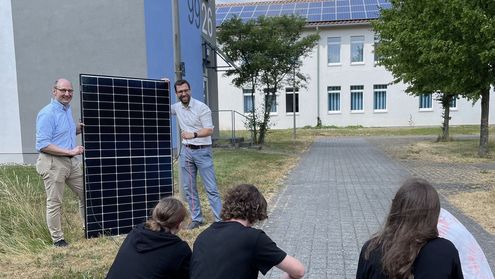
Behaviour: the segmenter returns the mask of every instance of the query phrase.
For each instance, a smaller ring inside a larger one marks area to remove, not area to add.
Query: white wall
[[[307,87],[299,90],[299,111],[296,115],[296,127],[316,126],[318,113],[323,125],[347,126],[354,125],[360,125],[368,127],[403,126],[440,126],[442,122],[442,109],[440,104],[434,100],[431,111],[419,111],[419,98],[407,95],[404,91],[406,87],[404,84],[390,84],[387,89],[387,108],[385,112],[374,112],[373,107],[373,84],[388,84],[393,81],[392,75],[381,66],[375,66],[373,53],[374,35],[369,25],[359,25],[347,26],[339,25],[320,29],[320,41],[309,57],[305,58],[301,71],[310,77]],[[227,78],[220,71],[219,76],[219,108],[225,110],[234,110],[243,113],[243,97],[242,90],[231,85],[231,79]],[[451,125],[480,124],[480,101],[474,105],[465,99],[458,99],[457,108],[451,111]],[[277,98],[278,112],[270,117],[275,129],[293,128],[293,114],[285,112],[285,90],[281,90]],[[350,36],[365,35],[364,56],[364,64],[350,65]],[[327,65],[327,37],[341,37],[341,65]],[[350,85],[363,85],[363,112],[350,112]],[[340,98],[341,110],[337,113],[328,113],[328,101],[327,86],[341,86]],[[229,113],[220,113],[220,130],[229,130],[231,126],[231,118]],[[258,92],[255,98],[259,106],[263,97]],[[495,119],[491,112],[489,120],[492,124]],[[490,107],[495,107],[495,100],[491,99]],[[242,129],[242,125],[236,124],[236,129]],[[220,57],[218,65],[222,65]]]
[[[11,0],[0,0],[0,44],[0,98],[0,163],[9,163],[13,162],[18,163],[23,163],[21,133],[19,109],[16,66],[13,29]]]

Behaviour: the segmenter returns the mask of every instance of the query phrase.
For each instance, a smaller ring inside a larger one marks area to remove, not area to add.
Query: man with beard
[[[212,122],[211,111],[207,105],[191,97],[191,88],[189,82],[185,80],[177,80],[174,85],[178,102],[172,105],[172,114],[177,115],[177,120],[181,130],[182,147],[180,151],[181,175],[181,180],[185,196],[190,209],[192,222],[189,224],[188,229],[193,229],[197,228],[205,222],[202,215],[196,180],[198,169],[201,176],[215,220],[220,222],[221,200],[217,187],[212,155],[212,142],[211,137],[214,127]]]

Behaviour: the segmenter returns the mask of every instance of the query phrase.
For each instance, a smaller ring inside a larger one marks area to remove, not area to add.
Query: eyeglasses
[[[64,94],[66,93],[73,94],[74,89],[73,91],[73,89],[68,89],[55,87],[55,89],[56,89],[64,93]]]
[[[183,89],[185,90],[176,91],[176,94],[180,94],[187,93],[191,90],[189,89]]]

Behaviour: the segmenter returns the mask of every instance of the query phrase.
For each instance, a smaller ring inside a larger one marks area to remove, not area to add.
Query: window
[[[351,92],[351,111],[363,111],[363,92],[364,86],[360,85],[352,85],[354,86],[350,86]]]
[[[419,109],[422,110],[428,110],[432,108],[432,94],[430,93],[426,94],[424,94],[420,95],[419,100]]]
[[[266,97],[266,99],[265,100],[271,104],[270,112],[272,113],[276,113],[277,111],[277,100],[276,102],[277,97],[276,94],[271,93],[271,91],[269,94],[269,91],[266,87],[263,91]],[[273,89],[269,89],[272,91],[273,93]]]
[[[271,107],[270,112],[272,113],[276,113],[277,111],[277,106],[276,97],[277,97],[276,95],[272,95],[270,94],[267,99],[269,103],[270,102],[271,103]]]
[[[374,38],[374,61],[376,64],[379,60],[379,58],[376,52],[376,50],[380,42],[380,37],[379,35],[375,35]]]
[[[252,90],[253,89],[243,89],[243,93],[244,101],[243,99],[244,107],[244,113],[252,113],[255,99],[254,100],[254,95],[251,94]]]
[[[374,110],[377,111],[386,111],[387,107],[386,96],[387,98],[386,88],[387,90],[387,85],[385,84],[382,84],[378,85],[374,85]]]
[[[328,64],[340,64],[340,49],[341,41],[340,37],[328,37],[327,39],[328,59]]]
[[[457,96],[452,96],[450,102],[450,109],[457,109],[457,104],[456,99],[457,101]]]
[[[341,87],[339,86],[329,86],[327,87],[328,99],[328,111],[331,112],[340,112],[340,95]]]
[[[364,45],[364,36],[351,36],[351,63],[363,63],[364,61],[363,53]]]
[[[292,113],[293,111],[293,89],[292,87],[288,87],[287,89],[286,87],[286,112],[288,113]],[[297,114],[299,111],[299,88],[296,88],[295,93],[295,110]]]

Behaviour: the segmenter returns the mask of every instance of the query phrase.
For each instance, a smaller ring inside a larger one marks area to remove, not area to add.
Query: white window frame
[[[278,107],[277,100],[279,97],[279,93],[277,92],[275,92],[275,94],[270,93],[269,96],[269,97],[273,97],[276,99],[271,101],[276,103],[272,104],[272,111],[270,111],[270,115],[277,115],[278,113]],[[263,91],[263,94],[265,94],[263,97],[263,102],[265,101],[265,97],[266,93],[267,95],[266,90],[267,92],[266,87]]]
[[[373,108],[374,112],[387,112],[387,84],[377,84],[373,85]],[[384,107],[385,108],[377,108],[377,106],[378,102],[383,103]],[[385,96],[378,98],[381,99],[385,99],[380,102],[381,101],[376,99],[378,94],[382,94]]]
[[[350,39],[350,59],[351,65],[360,65],[364,64],[364,47],[365,37],[364,35],[361,35],[357,36],[351,36]],[[354,56],[355,51],[356,52],[360,52],[360,55],[357,57],[361,56],[361,60],[360,61],[358,60],[354,61],[355,54]]]
[[[290,98],[291,102],[293,99],[293,95],[292,97],[293,91],[293,87],[287,87],[285,88],[286,96],[286,114],[289,115],[293,115],[293,113],[292,111],[287,111],[289,107],[288,104],[287,99],[289,99],[288,97],[290,94]],[[296,115],[298,115],[300,111],[300,109],[299,104],[300,106],[299,97],[300,97],[299,92],[299,88],[297,87],[295,88],[296,100]],[[292,110],[293,107],[291,105],[290,108]]]
[[[419,111],[431,111],[433,110],[432,106],[433,104],[433,100],[432,93],[425,93],[420,95],[419,96]]]
[[[362,85],[351,85],[350,88],[350,109],[351,113],[363,113],[364,111],[364,86]],[[360,101],[358,98],[357,102],[360,103],[361,108],[359,109],[353,109],[353,98],[354,100],[355,96],[359,96],[360,94]]]
[[[379,59],[376,53],[376,49],[377,47],[380,43],[380,36],[379,34],[375,34],[374,39],[374,51],[373,49],[374,57],[374,61],[375,65],[378,64],[379,60]]]
[[[451,111],[457,111],[458,109],[457,103],[458,97],[459,96],[455,95],[453,97],[452,95],[451,101],[450,99],[449,106]]]
[[[251,104],[255,109],[255,96],[251,94],[252,89],[248,88],[244,88],[242,89],[243,93],[243,109],[244,113],[253,113],[250,111],[246,111],[246,97],[250,98],[252,103]]]
[[[327,96],[328,100],[327,105],[327,110],[329,114],[334,114],[341,113],[341,86],[328,86],[327,89]],[[338,110],[330,110],[330,104],[331,96],[329,95],[333,95],[338,96]]]
[[[336,66],[341,65],[341,37],[328,37],[327,40],[327,62],[329,66]],[[331,53],[332,50],[338,51],[338,61],[332,62],[330,61]],[[333,49],[337,46],[339,48],[335,49]]]

